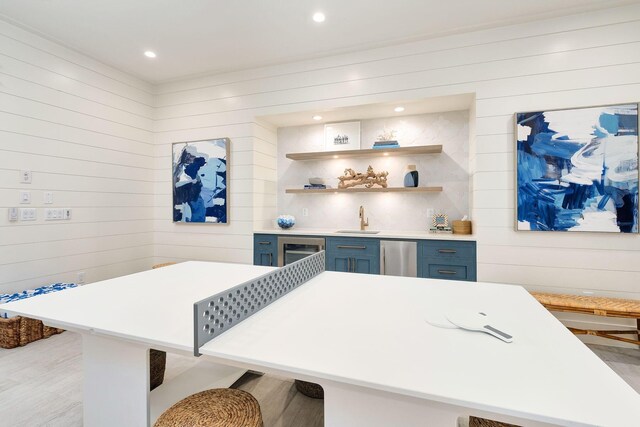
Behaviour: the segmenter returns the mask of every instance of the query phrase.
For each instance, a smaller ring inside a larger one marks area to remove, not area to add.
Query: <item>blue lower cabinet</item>
[[[451,280],[476,281],[476,243],[472,241],[427,240],[418,242],[418,277]]]
[[[277,244],[277,235],[259,234],[254,234],[254,265],[269,266],[277,266],[278,261],[277,260],[278,251]]]
[[[330,237],[326,239],[326,269],[330,271],[349,272],[368,274],[379,274],[380,270],[379,257],[380,259],[380,244],[378,239],[366,238],[332,238]]]
[[[476,241],[424,240],[418,240],[417,277],[427,278],[470,281],[476,281]],[[340,237],[326,237],[326,269],[330,271],[349,272],[367,274],[380,274],[380,240],[376,238]],[[273,266],[278,266],[278,236],[269,234],[254,234],[254,265]]]

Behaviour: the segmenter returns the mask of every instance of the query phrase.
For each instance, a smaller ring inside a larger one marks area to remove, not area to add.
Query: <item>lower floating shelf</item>
[[[344,193],[351,193],[396,192],[415,193],[438,192],[443,192],[443,187],[402,187],[384,188],[380,187],[370,188],[351,188],[341,189],[337,188],[319,189],[286,189],[285,193],[292,194],[321,194]]]

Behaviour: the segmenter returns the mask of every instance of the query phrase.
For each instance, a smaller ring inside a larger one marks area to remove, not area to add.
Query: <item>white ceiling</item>
[[[154,83],[194,75],[242,69],[351,51],[440,35],[508,24],[635,2],[631,0],[538,0],[534,1],[508,0],[215,0],[1,0],[0,12],[6,20],[19,24],[116,68]],[[323,11],[327,18],[324,24],[313,23],[311,16],[317,11]],[[158,57],[152,61],[144,57],[146,49],[156,50]]]

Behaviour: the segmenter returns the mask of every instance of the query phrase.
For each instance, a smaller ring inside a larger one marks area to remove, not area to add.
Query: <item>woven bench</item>
[[[636,319],[637,325],[636,329],[618,330],[596,330],[572,328],[567,328],[576,335],[590,335],[620,341],[631,344],[640,345],[640,300],[635,300],[579,295],[560,294],[533,292],[531,294],[546,308],[551,311],[569,312],[609,317],[626,318]],[[636,335],[637,339],[617,336],[619,335]]]

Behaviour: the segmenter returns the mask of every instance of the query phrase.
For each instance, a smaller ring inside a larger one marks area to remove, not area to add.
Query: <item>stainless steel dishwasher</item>
[[[380,240],[380,275],[386,275],[412,277],[417,277],[417,242],[413,241]]]

